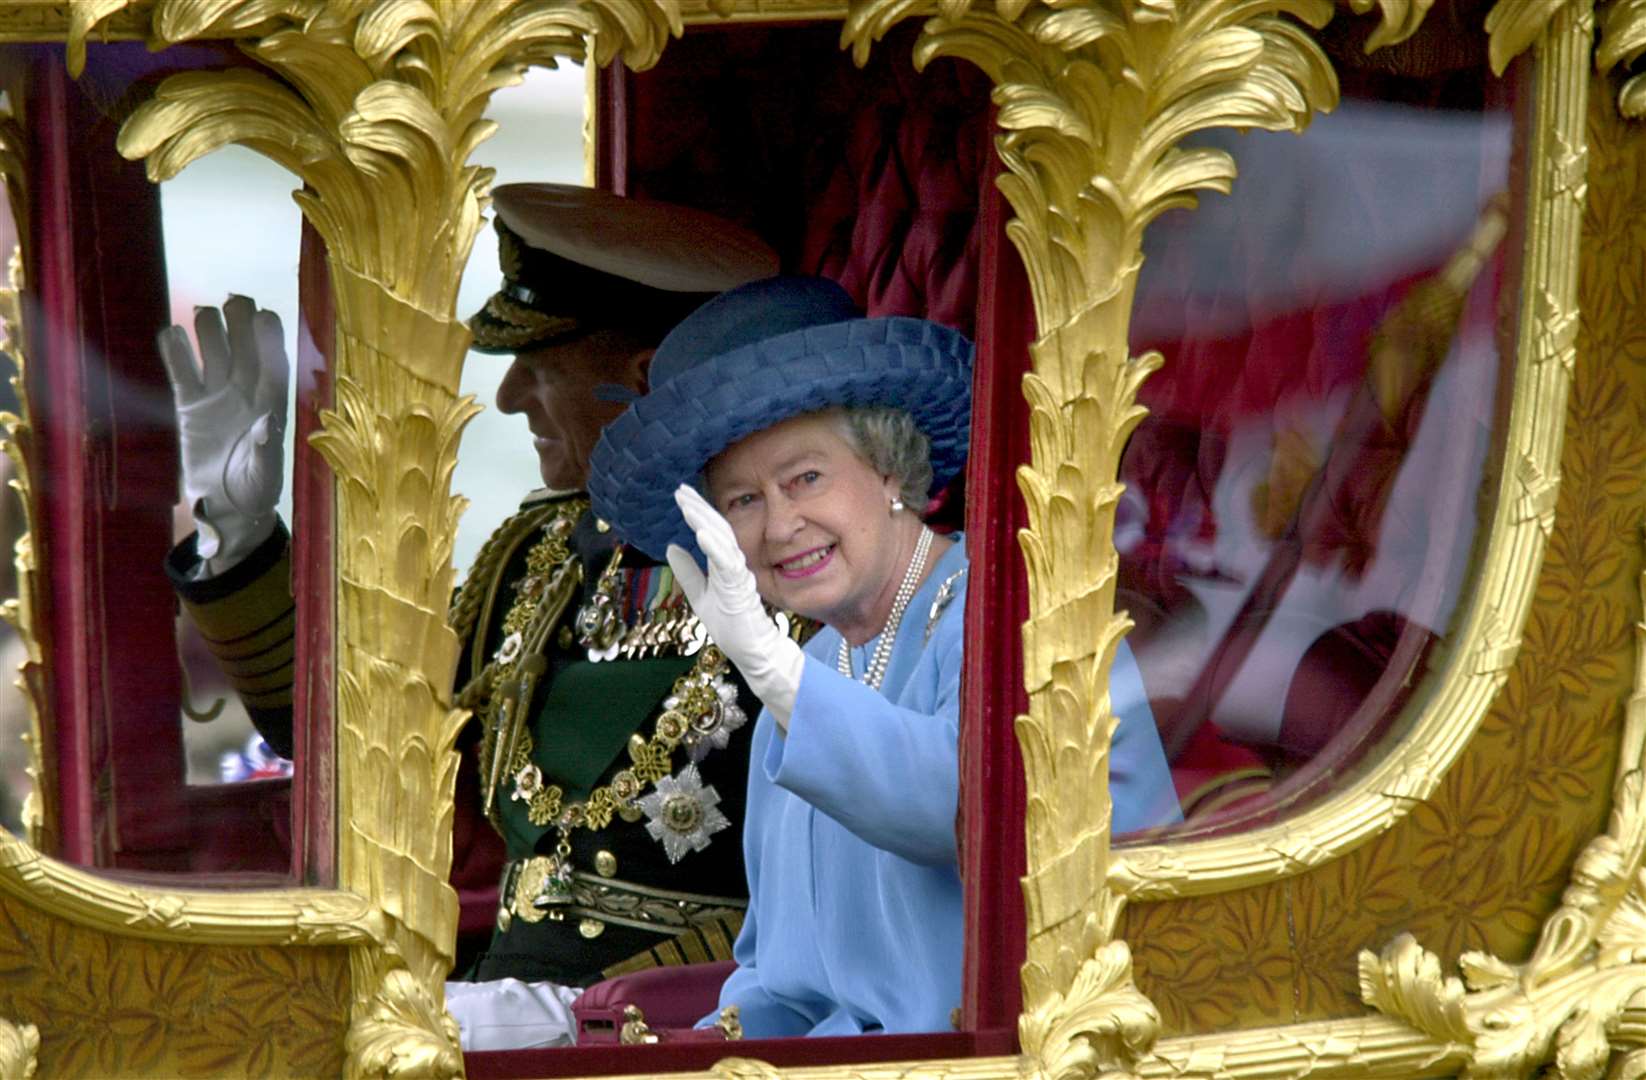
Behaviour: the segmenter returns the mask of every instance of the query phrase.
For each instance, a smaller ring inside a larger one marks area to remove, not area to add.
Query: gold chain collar
[[[736,690],[725,678],[731,668],[721,651],[711,644],[701,650],[691,670],[676,680],[662,712],[657,715],[649,739],[637,733],[631,736],[628,748],[631,764],[582,801],[567,802],[559,784],[544,784],[540,768],[530,760],[535,746],[529,733],[523,733],[508,766],[514,781],[513,798],[527,802],[530,823],[541,827],[553,824],[566,833],[577,828],[596,830],[609,826],[614,814],[635,822],[641,813],[636,803],[649,787],[673,772],[673,754],[682,742],[699,743],[725,727],[728,734],[746,720],[736,702]]]
[[[532,684],[547,666],[542,654],[543,640],[562,611],[576,585],[580,567],[567,545],[575,524],[587,509],[587,500],[576,499],[563,502],[541,527],[543,535],[527,552],[525,573],[514,585],[516,595],[502,622],[503,639],[492,659],[461,695],[460,704],[483,709],[481,761],[486,768],[485,813],[494,818],[494,800],[520,726],[519,714],[530,701]],[[552,594],[562,597],[560,603],[544,603]],[[484,633],[484,627],[476,627],[476,633]]]
[[[485,703],[482,761],[487,763],[486,812],[495,819],[499,788],[508,784],[513,799],[524,801],[531,824],[555,827],[559,840],[536,892],[551,904],[570,892],[570,833],[579,828],[602,830],[618,815],[631,822],[640,820],[642,797],[674,771],[674,751],[684,742],[693,762],[728,743],[731,732],[748,722],[729,677],[730,664],[695,625],[666,621],[687,655],[698,654],[692,668],[677,680],[652,725],[651,736],[631,735],[628,750],[631,764],[581,801],[568,801],[560,784],[545,783],[539,766],[532,760],[536,747],[525,716],[536,680],[547,668],[542,652],[550,633],[562,622],[565,605],[553,601],[576,584],[581,568],[566,543],[587,502],[573,499],[542,526],[544,534],[527,553],[525,574],[515,585],[516,595],[502,623],[503,639],[482,676],[472,684],[474,704]],[[592,660],[614,657],[627,636],[617,604],[622,549],[619,545],[602,575],[589,605],[573,621]],[[683,842],[695,848],[707,839],[696,833],[719,828],[725,821],[712,806],[718,798],[711,788],[696,789],[689,798],[668,798],[669,838],[661,837],[675,860]],[[648,636],[639,654],[661,647]]]

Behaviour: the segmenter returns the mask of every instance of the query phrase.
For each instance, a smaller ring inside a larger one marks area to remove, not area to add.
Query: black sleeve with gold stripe
[[[278,523],[275,532],[245,559],[221,575],[198,581],[188,580],[199,562],[195,533],[171,550],[166,560],[167,575],[212,655],[243,703],[258,732],[278,755],[292,757],[292,720],[295,607],[291,591],[290,538],[284,526]]]
[[[745,919],[742,911],[728,911],[721,915],[703,919],[674,937],[632,957],[604,969],[601,977],[610,978],[651,968],[715,962],[733,959],[733,945]]]

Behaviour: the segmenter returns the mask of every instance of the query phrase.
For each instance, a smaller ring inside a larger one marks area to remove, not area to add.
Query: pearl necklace
[[[922,526],[913,555],[897,592],[886,623],[883,628],[862,680],[870,689],[879,690],[884,677],[901,620],[923,573],[934,535],[930,529]],[[837,654],[837,671],[848,679],[853,678],[850,648],[842,635]]]

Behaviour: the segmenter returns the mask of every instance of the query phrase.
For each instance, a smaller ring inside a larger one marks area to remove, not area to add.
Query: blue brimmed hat
[[[710,459],[732,444],[793,416],[839,406],[891,405],[906,410],[930,442],[934,493],[953,479],[964,465],[967,450],[973,346],[963,334],[935,323],[908,317],[863,318],[840,286],[821,278],[778,277],[733,288],[698,308],[663,339],[650,367],[651,390],[605,428],[592,455],[589,486],[594,512],[612,524],[623,538],[658,559],[672,542],[696,552],[695,540],[676,507],[672,493],[682,483],[692,482]]]

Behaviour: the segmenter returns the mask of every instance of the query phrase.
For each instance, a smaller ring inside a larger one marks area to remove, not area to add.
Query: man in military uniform
[[[494,192],[504,283],[471,322],[475,349],[515,357],[496,394],[500,411],[525,415],[545,484],[487,540],[452,604],[451,621],[463,643],[455,699],[478,718],[465,735],[453,877],[459,887],[497,868],[462,840],[480,806],[507,844],[494,936],[467,974],[487,984],[447,995],[473,1049],[542,1044],[542,1038],[503,1042],[480,1029],[519,1024],[521,1012],[563,1016],[570,993],[497,979],[581,987],[609,975],[657,964],[729,958],[746,896],[739,835],[754,701],[693,617],[668,568],[618,544],[580,493],[599,431],[642,391],[651,351],[677,320],[716,292],[777,271],[776,255],[751,234],[703,213],[559,185],[509,185]],[[286,532],[275,518],[285,377],[278,321],[241,297],[197,320],[203,372],[176,327],[160,341],[177,390],[186,494],[200,528],[167,561],[176,588],[271,745],[290,755],[292,620]]]

